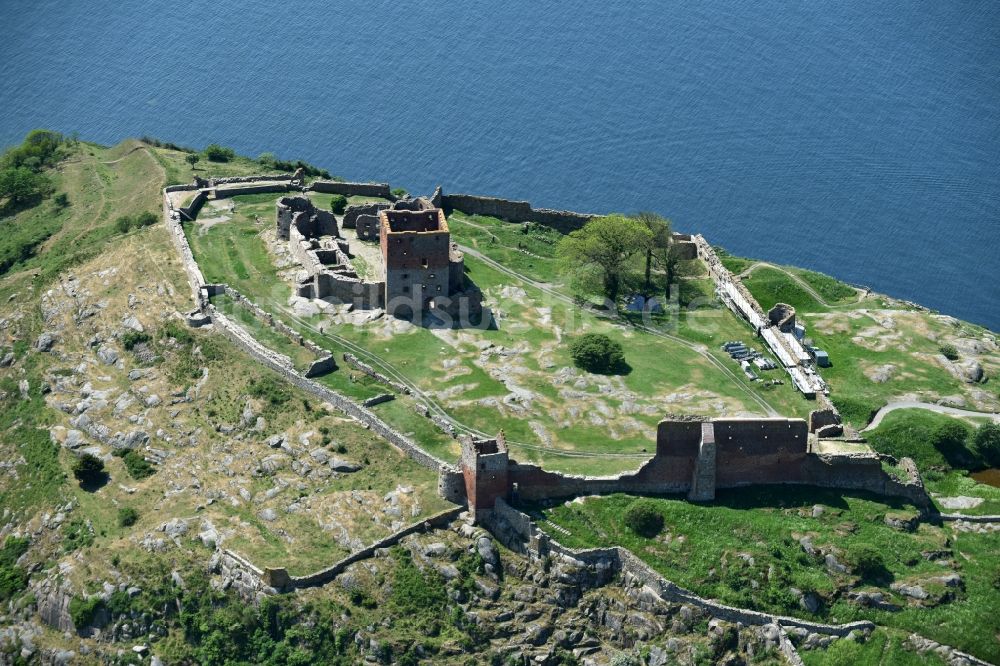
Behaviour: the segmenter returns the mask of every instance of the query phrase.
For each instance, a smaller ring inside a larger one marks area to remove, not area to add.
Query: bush
[[[96,596],[90,599],[82,599],[78,597],[74,597],[70,600],[69,609],[70,616],[76,629],[79,630],[90,625],[104,605],[103,599]]]
[[[235,152],[233,149],[224,147],[214,143],[207,146],[204,151],[205,156],[209,161],[218,162],[228,162],[235,158]]]
[[[119,449],[113,454],[117,457],[121,458],[130,477],[137,480],[141,480],[153,475],[156,471],[155,466],[145,460],[143,456],[134,450],[128,449],[123,450]]]
[[[119,527],[129,527],[135,524],[139,518],[139,514],[133,507],[121,507],[118,511],[117,518]]]
[[[995,467],[1000,467],[1000,424],[994,423],[984,423],[977,428],[974,435],[973,440],[975,452],[988,466]]]
[[[151,337],[148,333],[133,330],[130,330],[120,337],[125,350],[131,351],[138,344],[150,342]]]
[[[94,541],[94,535],[92,527],[79,518],[71,520],[63,525],[62,531],[63,541],[63,550],[68,553],[92,545]]]
[[[74,463],[72,469],[74,477],[82,483],[95,483],[100,481],[105,477],[104,464],[101,459],[91,454],[87,453],[78,458]]]
[[[126,233],[135,228],[140,228],[153,225],[158,221],[157,215],[149,211],[146,211],[135,216],[125,215],[118,217],[115,222],[115,229],[120,233]]]
[[[339,194],[334,194],[331,200],[331,211],[336,214],[343,214],[347,206],[348,201],[346,196]]]
[[[622,371],[625,361],[623,349],[621,345],[602,334],[585,334],[570,343],[570,353],[575,365],[589,372],[600,374],[613,374]]]
[[[930,435],[930,440],[932,444],[941,454],[951,467],[965,469],[974,468],[978,462],[974,453],[967,448],[969,429],[966,425],[956,419],[951,419],[935,428]]]
[[[11,598],[23,590],[27,588],[28,580],[28,576],[26,572],[19,567],[11,565],[0,565],[0,601],[5,601]]]
[[[877,584],[891,575],[886,567],[883,557],[879,551],[870,545],[861,545],[851,550],[847,555],[848,561],[858,576],[865,582]]]
[[[393,188],[390,192],[394,197],[399,198],[403,198],[409,195],[408,191],[404,188]]]
[[[252,380],[248,388],[249,394],[253,397],[265,400],[272,405],[278,406],[283,404],[291,398],[291,395],[283,384],[272,376],[269,375]]]
[[[944,344],[939,347],[939,352],[948,359],[953,361],[959,358],[958,350],[954,345],[950,344]]]
[[[62,208],[69,206],[69,201],[67,193],[61,192],[56,194],[53,201],[57,207]]]
[[[653,500],[640,499],[631,503],[625,511],[624,520],[626,526],[635,533],[641,536],[649,538],[655,537],[662,529],[664,524],[664,519]]]

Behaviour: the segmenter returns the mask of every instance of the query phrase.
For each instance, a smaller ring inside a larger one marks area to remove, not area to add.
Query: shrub
[[[281,382],[272,376],[269,375],[252,380],[248,388],[250,396],[265,400],[272,405],[277,406],[283,404],[289,400],[291,396],[289,392]]]
[[[663,529],[664,519],[653,500],[639,499],[631,503],[625,511],[624,520],[626,526],[635,533],[644,537],[651,538],[655,536]]]
[[[63,525],[62,531],[63,541],[63,551],[70,552],[92,545],[94,541],[94,534],[92,528],[82,520],[77,518],[71,520]]]
[[[26,588],[28,583],[28,576],[26,572],[19,567],[11,565],[0,565],[0,601],[5,601],[11,598]]]
[[[207,146],[204,151],[205,156],[209,161],[220,162],[228,162],[235,158],[235,152],[233,149],[224,147],[214,143]]]
[[[347,206],[348,201],[346,196],[339,194],[334,194],[331,200],[331,211],[336,214],[343,214]]]
[[[257,161],[260,165],[269,167],[273,167],[277,159],[274,153],[270,152],[265,152],[258,155]]]
[[[137,480],[141,480],[153,475],[156,471],[155,466],[145,460],[143,456],[134,450],[128,449],[119,449],[113,454],[117,457],[121,458],[130,477]]]
[[[956,419],[950,419],[935,428],[930,435],[930,440],[932,444],[941,454],[951,467],[968,469],[977,465],[976,455],[967,448],[969,429],[966,425]]]
[[[622,346],[605,335],[592,333],[583,335],[570,343],[570,353],[575,365],[589,372],[600,374],[612,374],[621,370],[625,363],[624,354]]]
[[[939,347],[939,352],[948,359],[953,361],[959,359],[958,349],[952,344],[944,344]]]
[[[139,514],[133,507],[120,507],[117,516],[118,523],[120,527],[128,527],[133,525],[138,521]]]
[[[78,597],[74,597],[70,600],[69,609],[70,616],[76,629],[78,630],[90,625],[104,605],[103,599],[96,596],[90,599],[82,599]]]
[[[61,192],[56,194],[53,200],[56,206],[60,208],[64,208],[69,206],[69,201],[67,193]]]
[[[390,192],[394,197],[398,198],[402,198],[406,197],[409,193],[405,188],[393,188]]]
[[[989,467],[1000,467],[1000,424],[990,422],[980,425],[975,432],[973,440],[975,451]]]
[[[105,475],[103,460],[91,454],[85,453],[74,462],[72,469],[75,478],[82,483],[94,483],[102,480]]]
[[[879,583],[891,574],[886,567],[882,554],[875,547],[868,545],[859,545],[847,553],[847,559],[857,575],[864,581],[870,583]]]
[[[148,342],[151,340],[151,336],[147,333],[133,330],[130,330],[121,337],[122,344],[126,350],[130,351],[139,344]]]

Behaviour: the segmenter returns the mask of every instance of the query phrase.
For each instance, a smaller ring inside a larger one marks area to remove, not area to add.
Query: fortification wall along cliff
[[[346,196],[364,196],[377,197],[389,199],[393,198],[391,193],[389,184],[385,183],[360,183],[316,180],[307,188],[317,192],[325,193],[340,194]]]
[[[441,205],[446,211],[457,210],[467,214],[490,216],[514,222],[534,222],[551,227],[563,233],[567,233],[580,228],[597,215],[577,212],[546,209],[534,209],[529,202],[504,199],[495,197],[480,196],[464,194],[440,194]]]
[[[563,474],[507,459],[506,447],[498,449],[492,441],[481,442],[463,441],[462,469],[466,476],[467,497],[473,516],[488,515],[497,500],[517,499],[535,501],[594,494],[627,493],[642,494],[688,493],[691,500],[702,501],[714,499],[716,488],[734,488],[753,485],[793,484],[866,491],[881,495],[903,497],[925,510],[930,503],[912,460],[906,463],[907,478],[898,481],[883,470],[879,456],[872,454],[820,455],[808,452],[808,424],[802,419],[756,418],[752,419],[666,419],[658,427],[656,454],[636,471],[608,477],[590,477]],[[507,463],[506,473],[499,466]]]
[[[800,627],[815,633],[844,637],[853,631],[874,630],[874,624],[868,621],[859,621],[838,625],[827,624],[785,616],[780,616],[729,606],[713,600],[703,598],[669,581],[626,549],[620,547],[585,549],[574,549],[566,547],[539,530],[529,517],[502,500],[498,500],[486,523],[493,535],[510,549],[535,558],[561,556],[582,566],[613,570],[626,577],[627,581],[647,587],[664,600],[689,604],[707,611],[713,616],[730,622],[757,625],[773,624]]]

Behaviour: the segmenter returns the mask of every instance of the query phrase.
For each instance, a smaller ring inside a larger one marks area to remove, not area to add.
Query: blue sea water
[[[996,0],[783,2],[773,0],[510,2],[260,1],[216,0],[209,2],[0,0],[0,144],[16,143],[32,127],[49,127],[108,144],[143,133],[198,147],[215,141],[252,155],[265,151],[317,163],[348,179],[385,179],[419,193],[433,188],[527,199],[539,206],[599,212],[653,209],[735,253],[806,266],[1000,330],[1000,4]]]

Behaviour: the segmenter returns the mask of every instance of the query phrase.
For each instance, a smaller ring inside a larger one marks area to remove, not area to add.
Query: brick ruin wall
[[[808,425],[803,419],[717,419],[710,422],[714,431],[713,469],[696,471],[714,478],[714,488],[737,488],[751,485],[793,484],[872,492],[880,495],[904,497],[919,507],[928,508],[929,502],[914,465],[904,481],[898,481],[884,471],[878,456],[871,454],[815,454],[808,451]],[[499,498],[510,499],[515,485],[518,500],[538,501],[584,495],[617,493],[648,494],[686,493],[691,490],[702,445],[702,421],[664,420],[658,427],[656,455],[635,471],[607,477],[578,476],[545,470],[536,465],[509,461],[506,488],[496,489]],[[486,510],[494,501],[483,496],[480,485],[466,481],[470,488],[476,487],[476,501]],[[463,462],[463,470],[472,475],[479,473],[474,463]]]
[[[377,197],[389,199],[393,198],[391,193],[389,184],[385,183],[360,183],[317,180],[312,183],[308,188],[316,192],[338,194],[346,196],[364,196]]]

